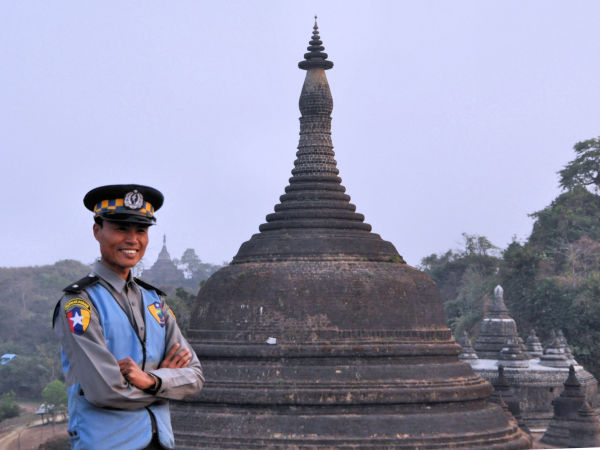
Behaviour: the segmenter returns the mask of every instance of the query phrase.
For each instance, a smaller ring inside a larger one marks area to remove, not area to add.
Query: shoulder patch
[[[73,294],[77,294],[87,287],[91,286],[99,281],[98,277],[90,273],[85,277],[68,286],[63,289],[64,292]]]
[[[168,295],[159,289],[140,279],[136,277],[134,277],[135,282],[140,286],[148,290],[153,290],[160,296],[166,296]]]
[[[64,308],[66,316],[69,322],[69,327],[72,333],[79,335],[83,335],[89,325],[91,314],[91,306],[90,302],[82,298],[78,297],[79,298],[73,298],[66,302]]]
[[[158,302],[156,302],[148,306],[148,308],[151,314],[161,327],[164,327],[166,322],[164,311],[163,312],[162,305]]]

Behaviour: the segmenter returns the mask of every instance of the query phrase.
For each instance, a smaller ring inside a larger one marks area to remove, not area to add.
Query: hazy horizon
[[[486,236],[492,243],[504,249],[514,236],[523,241],[531,231],[530,213],[543,209],[560,193],[557,172],[574,157],[573,144],[599,135],[597,110],[600,100],[598,85],[600,41],[595,34],[600,3],[591,1],[372,1],[327,1],[319,3],[274,1],[99,3],[59,0],[55,2],[3,2],[0,6],[0,48],[5,68],[0,75],[0,145],[3,150],[3,219],[0,223],[0,267],[51,264],[63,258],[91,263],[99,252],[91,232],[92,214],[83,207],[82,198],[89,189],[104,184],[133,182],[152,185],[165,193],[165,205],[157,214],[158,223],[151,231],[146,261],[155,262],[165,233],[170,256],[179,258],[186,248],[194,248],[202,261],[219,264],[230,259],[272,211],[290,178],[298,140],[298,100],[305,73],[296,66],[306,51],[316,12],[326,52],[335,65],[327,73],[334,100],[332,138],[342,181],[358,211],[382,238],[392,242],[410,265],[417,265],[424,256],[461,247],[461,232]]]

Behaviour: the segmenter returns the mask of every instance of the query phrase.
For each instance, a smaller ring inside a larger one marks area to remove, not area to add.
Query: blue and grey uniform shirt
[[[61,300],[55,326],[63,351],[71,365],[66,375],[67,386],[79,382],[87,400],[96,406],[123,409],[139,409],[154,403],[158,398],[167,399],[181,399],[198,393],[204,382],[201,365],[194,351],[181,333],[174,317],[163,300],[161,310],[166,312],[164,316],[165,326],[165,346],[167,350],[177,343],[191,351],[192,358],[188,367],[179,369],[151,368],[145,369],[161,379],[160,389],[154,395],[129,384],[121,374],[117,361],[106,346],[98,314],[87,293],[83,290],[76,294],[66,294]],[[109,291],[124,311],[140,339],[145,340],[146,328],[141,290],[131,275],[126,281],[99,261],[92,266],[92,273],[99,278],[99,283]],[[89,317],[84,318],[85,328],[81,327],[74,331],[72,327],[73,322],[65,310],[65,305],[79,297],[91,305]]]

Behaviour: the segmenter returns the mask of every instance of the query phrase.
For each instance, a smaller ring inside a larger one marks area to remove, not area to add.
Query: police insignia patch
[[[69,325],[71,332],[77,335],[83,335],[89,325],[91,314],[91,307],[89,302],[82,298],[75,298],[68,301],[65,306],[65,310],[66,316],[69,321]]]
[[[165,316],[161,306],[160,302],[154,302],[153,304],[148,306],[148,308],[153,317],[154,317],[161,327],[165,327]]]

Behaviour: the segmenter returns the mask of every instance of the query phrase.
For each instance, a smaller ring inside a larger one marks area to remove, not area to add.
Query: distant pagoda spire
[[[161,250],[158,256],[157,261],[160,260],[165,260],[172,261],[169,253],[166,246],[166,234],[164,234],[163,237],[163,245]]]

